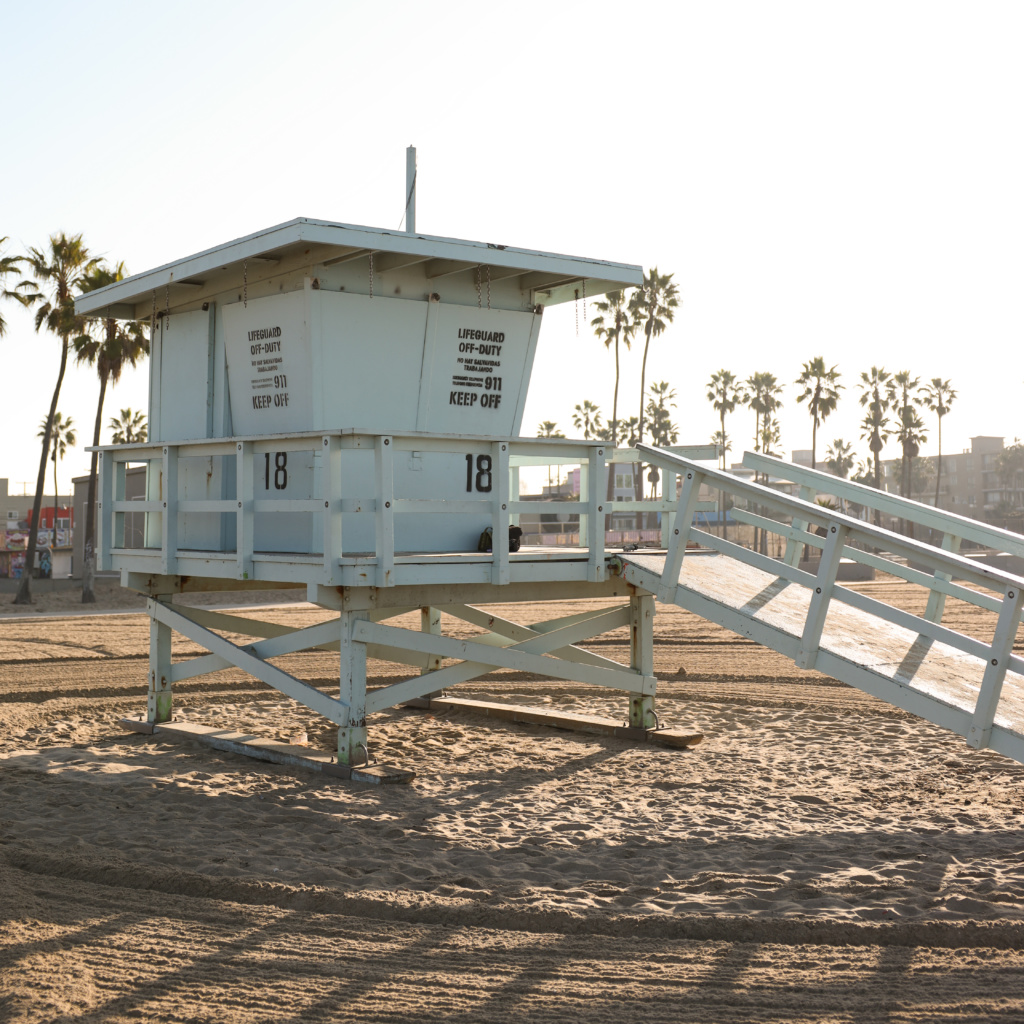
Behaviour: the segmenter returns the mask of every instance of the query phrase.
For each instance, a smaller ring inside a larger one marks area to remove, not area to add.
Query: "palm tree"
[[[0,282],[8,275],[17,272],[19,262],[24,262],[24,257],[3,255],[2,248],[8,240],[6,236],[0,238]],[[17,290],[12,291],[5,288],[0,293],[0,297],[17,299],[24,302],[23,296],[19,294]],[[6,334],[6,322],[0,313],[0,338]]]
[[[642,287],[633,293],[630,306],[638,327],[642,326],[645,338],[641,375],[638,443],[644,440],[645,391],[646,367],[651,339],[663,334],[668,324],[674,320],[675,311],[679,304],[678,287],[672,280],[673,274],[660,274],[655,266],[644,276]],[[642,464],[637,464],[634,475],[636,500],[642,500]],[[642,527],[642,513],[637,513],[637,529]]]
[[[944,380],[937,377],[932,379],[930,383],[923,388],[924,404],[937,415],[938,425],[938,453],[935,498],[935,508],[939,507],[939,495],[942,465],[941,429],[942,419],[957,396],[957,392],[952,388],[950,380]]]
[[[804,364],[800,375],[795,382],[805,388],[797,397],[798,402],[808,401],[808,406],[812,419],[812,458],[811,469],[816,468],[816,432],[818,427],[836,408],[842,386],[838,382],[839,374],[835,365],[827,370],[823,358],[819,356]]]
[[[573,416],[573,425],[578,429],[583,431],[583,437],[587,440],[596,438],[598,433],[602,428],[600,411],[598,406],[585,399],[582,405],[576,404]]]
[[[36,492],[26,554],[26,565],[14,604],[28,604],[32,603],[30,581],[34,562],[46,467],[58,401],[67,363],[70,338],[80,332],[81,320],[75,315],[73,292],[99,261],[90,257],[81,235],[67,236],[64,232],[50,236],[47,249],[30,248],[26,260],[34,279],[21,282],[16,288],[24,292],[23,302],[28,305],[39,303],[35,318],[36,332],[44,327],[61,338],[62,351],[59,371],[44,429]]]
[[[861,437],[868,440],[873,462],[873,485],[877,490],[881,490],[881,469],[880,454],[890,434],[888,413],[890,409],[888,391],[891,375],[883,368],[872,366],[870,373],[862,372],[860,376],[861,384],[860,404],[869,410],[861,423]],[[881,512],[875,509],[875,525],[880,526]]]
[[[538,432],[537,436],[540,438],[564,438],[565,435],[557,431],[557,425],[555,421],[542,421],[538,426]],[[548,466],[549,480],[549,493],[552,487],[551,474],[551,465]]]
[[[665,447],[675,444],[678,440],[678,427],[671,422],[670,407],[675,407],[676,391],[672,389],[667,381],[652,383],[646,412],[648,419],[652,445]],[[660,479],[660,474],[656,466],[652,466],[648,473],[648,480],[652,486],[651,498],[654,498],[657,484]]]
[[[53,546],[56,546],[56,535],[59,504],[58,477],[57,479],[58,460],[65,456],[68,447],[74,447],[77,440],[72,417],[64,419],[58,410],[53,418],[51,436],[52,451],[51,456],[54,467],[54,481],[55,487],[53,529]],[[47,422],[44,418],[41,422],[37,437],[41,438],[45,436]]]
[[[127,408],[120,411],[119,417],[112,417],[109,422],[110,427],[113,431],[112,444],[129,444],[146,442],[147,436],[147,426],[144,415],[140,412]]]
[[[782,390],[775,375],[767,371],[756,372],[745,382],[747,389],[744,400],[755,413],[755,429],[754,444],[755,450],[770,454],[773,446],[779,443],[779,429],[774,415],[782,403],[780,397]],[[766,547],[766,534],[755,526],[754,531],[754,549],[758,550]],[[760,475],[755,472],[755,483]]]
[[[745,396],[741,386],[736,377],[729,370],[721,369],[712,375],[707,384],[707,400],[713,404],[713,408],[719,413],[720,421],[720,433],[723,440],[723,445],[720,468],[724,470],[726,466],[724,440],[726,436],[725,416],[734,411],[738,403],[745,401]]]
[[[911,376],[910,371],[904,370],[893,375],[887,387],[889,404],[896,414],[898,427],[896,436],[902,448],[901,471],[901,494],[908,499],[911,495],[911,483],[912,461],[919,451],[920,443],[927,439],[923,422],[916,408],[923,400],[915,393],[919,388],[921,379]]]
[[[725,422],[726,415],[734,411],[737,404],[746,400],[741,386],[733,373],[723,368],[713,374],[707,384],[707,399],[720,416],[720,429],[712,438],[713,442],[719,445],[721,451],[720,466],[722,470],[726,470],[726,452],[730,449]],[[725,508],[724,501],[724,491],[719,490],[719,508],[723,515],[723,538],[727,537],[727,529],[724,517]]]
[[[847,478],[855,462],[852,445],[845,442],[840,438],[834,440],[827,450],[827,460],[826,464],[829,472],[843,479]]]
[[[632,306],[628,303],[624,291],[613,291],[606,294],[606,301],[597,302],[596,307],[601,313],[591,321],[597,337],[603,340],[607,349],[614,344],[615,362],[615,382],[613,396],[613,413],[610,425],[610,441],[613,447],[617,446],[618,434],[617,399],[620,380],[620,366],[619,351],[620,341],[629,351],[633,337],[639,325],[633,314]]]
[[[77,362],[96,366],[100,381],[100,388],[94,425],[92,446],[99,447],[104,402],[107,384],[116,385],[126,365],[134,366],[149,352],[149,342],[141,324],[133,321],[120,321],[110,317],[89,322],[90,333],[84,333],[73,339]],[[82,603],[94,603],[95,543],[95,509],[97,482],[98,452],[92,451],[86,507]],[[84,292],[94,291],[124,279],[128,275],[122,261],[114,269],[101,264],[86,275],[80,288]]]

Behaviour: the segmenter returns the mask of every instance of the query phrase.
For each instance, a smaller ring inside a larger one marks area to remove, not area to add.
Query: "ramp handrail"
[[[1012,653],[1024,601],[1024,577],[978,564],[960,555],[902,536],[807,501],[670,454],[648,445],[637,445],[647,462],[676,469],[683,481],[659,588],[661,600],[676,602],[689,537],[698,533],[707,546],[746,564],[811,590],[808,608],[799,638],[775,641],[802,668],[815,668],[829,604],[834,599],[979,659],[985,665],[978,695],[963,733],[970,745],[979,748],[989,745],[998,704],[1007,670],[1024,674],[1024,659]],[[935,578],[919,574],[933,587],[999,614],[991,642],[967,636],[926,618],[902,610],[836,583],[841,558],[868,562],[873,556],[849,545],[855,541],[870,547],[883,547],[931,568]],[[767,518],[761,519],[763,526],[799,543],[808,543],[823,548],[817,573],[810,573],[695,528],[692,515],[703,482],[712,483],[715,488],[744,497],[797,523],[824,528],[824,538]],[[1000,736],[1000,749],[1024,761],[1024,743],[1018,738]],[[757,623],[770,646],[782,630]],[[948,582],[954,578],[991,592],[992,596]]]
[[[828,494],[920,525],[945,534],[951,534],[972,542],[1004,552],[1024,556],[1024,536],[951,512],[860,483],[843,479],[816,469],[782,461],[759,453],[745,452],[742,461],[744,467],[776,476],[783,475],[794,482],[815,492]]]

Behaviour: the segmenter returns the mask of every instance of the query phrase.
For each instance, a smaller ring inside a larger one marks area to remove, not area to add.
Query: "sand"
[[[0,623],[0,1021],[609,1021],[1024,1021],[1024,768],[773,654],[675,608],[660,608],[656,622],[659,713],[664,723],[706,733],[704,744],[683,752],[477,718],[392,709],[370,721],[373,755],[418,773],[410,787],[366,787],[119,730],[118,717],[143,712],[149,620],[129,608],[116,615],[53,618],[43,599],[34,611]],[[176,715],[290,741],[305,731],[310,747],[332,749],[328,724],[236,670],[179,684]],[[623,717],[625,696],[505,672],[459,687],[458,694]],[[281,658],[288,669],[330,687],[336,669],[329,653]],[[260,614],[289,624],[310,624],[325,613],[297,601]],[[622,630],[595,641],[593,650],[624,660],[627,638]],[[913,606],[910,586],[886,582],[861,586]],[[399,677],[398,667],[372,662],[372,684]],[[536,619],[575,610],[567,603],[536,608]],[[979,613],[951,604],[948,625]],[[179,637],[176,656],[197,650]]]

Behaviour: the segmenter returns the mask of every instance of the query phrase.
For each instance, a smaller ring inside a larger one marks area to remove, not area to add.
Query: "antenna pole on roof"
[[[407,160],[406,164],[407,172],[406,190],[407,194],[405,214],[405,229],[407,233],[415,233],[416,164],[416,148],[410,145],[407,149]]]

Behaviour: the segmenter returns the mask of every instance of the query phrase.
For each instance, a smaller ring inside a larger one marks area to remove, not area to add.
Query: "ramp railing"
[[[660,580],[651,583],[662,600],[687,606],[689,600],[696,610],[791,658],[798,665],[844,678],[845,669],[834,656],[822,657],[821,640],[830,606],[836,601],[978,660],[985,666],[972,706],[959,706],[955,700],[942,710],[921,711],[920,695],[899,694],[902,683],[872,688],[877,680],[863,687],[965,736],[972,747],[983,747],[991,744],[994,720],[1007,672],[1024,673],[1024,659],[1012,653],[1024,600],[1024,578],[977,563],[958,554],[899,535],[828,508],[645,445],[637,445],[647,462],[678,472],[682,485]],[[720,615],[705,598],[691,601],[680,581],[686,557],[705,557],[687,548],[694,542],[806,590],[810,596],[799,630],[784,629],[758,618],[753,611],[723,606]],[[909,580],[997,614],[992,636],[972,637],[843,585],[837,576],[843,558],[874,566],[878,560],[868,549],[884,549],[920,567]],[[763,528],[796,545],[806,545],[822,551],[816,574],[752,550],[698,528],[693,519],[703,483],[762,510],[754,519]],[[1024,762],[1024,737],[1000,731],[998,749]],[[855,685],[865,684],[866,674],[853,665],[844,680]],[[947,526],[951,532],[963,525],[951,521]]]
[[[813,502],[821,495],[826,495],[883,515],[922,527],[941,538],[941,549],[954,553],[960,551],[962,542],[973,543],[1000,553],[1024,557],[1024,536],[922,503],[806,467],[784,462],[758,453],[744,452],[743,465],[767,476],[782,476],[798,485],[800,499]],[[947,592],[935,585],[936,581],[949,580],[941,571],[932,577],[912,565],[902,565],[877,555],[865,553],[858,561],[916,584],[928,585],[930,592],[924,618],[941,623]],[[798,564],[803,545],[794,538],[788,538],[783,560],[792,565]],[[748,510],[736,510],[735,519],[754,525],[762,525],[760,519]],[[797,519],[792,525],[806,530],[806,525]]]

